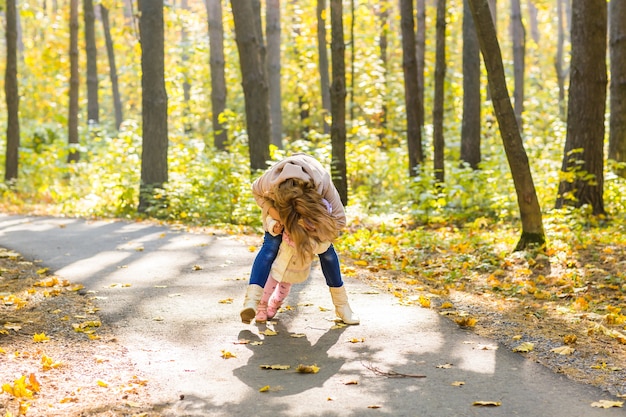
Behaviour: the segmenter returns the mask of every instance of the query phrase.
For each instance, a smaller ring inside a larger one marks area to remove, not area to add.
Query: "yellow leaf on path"
[[[421,295],[419,297],[419,302],[422,307],[426,308],[430,308],[431,306],[431,299],[425,296]]]
[[[569,334],[564,336],[563,341],[566,344],[572,344],[576,343],[577,339],[577,336],[574,334]]]
[[[225,299],[219,300],[219,303],[224,304],[232,304],[234,300],[232,297],[230,297]]]
[[[601,408],[609,408],[616,407],[620,408],[623,407],[624,402],[622,401],[618,401],[600,400],[600,401],[592,403],[591,405],[592,407]]]
[[[373,404],[375,405],[370,405],[366,408],[373,409],[378,409],[382,407],[381,405]]]
[[[4,350],[4,349],[0,347],[0,354],[6,354],[6,350]]]
[[[274,336],[278,334],[279,333],[271,329],[264,329],[266,330],[259,332],[262,334],[266,336]]]
[[[528,353],[534,349],[534,343],[530,342],[525,342],[512,349],[513,353],[514,352]]]
[[[265,386],[259,389],[259,392],[268,392],[270,390],[270,386],[268,385]]]
[[[46,333],[41,333],[39,334],[35,334],[33,337],[33,341],[36,343],[42,343],[46,342],[50,340],[51,339],[44,334]]]
[[[343,384],[345,385],[358,385],[359,383],[359,382],[355,380],[350,380],[352,381],[348,381]]]
[[[562,355],[569,355],[575,352],[575,349],[569,346],[562,346],[560,347],[551,349],[551,353],[552,352]]]
[[[465,382],[461,381],[455,381],[450,384],[453,386],[459,387],[465,385]]]
[[[295,338],[302,338],[307,336],[303,333],[293,333],[295,334],[291,334],[290,337]]]
[[[102,386],[100,387],[108,388],[109,384],[109,383],[101,379],[99,379],[95,382],[97,382],[97,385]]]
[[[260,365],[260,368],[264,369],[279,370],[285,370],[290,369],[290,365],[285,365],[275,364],[273,365]]]
[[[445,309],[450,309],[454,307],[454,305],[450,302],[444,302],[441,306],[440,308]]]
[[[493,407],[501,406],[501,402],[489,401],[476,401],[471,405],[478,406],[495,406]]]
[[[255,342],[251,342],[250,345],[254,346],[258,346],[263,345],[263,341],[253,341]]]
[[[367,261],[363,260],[358,260],[353,263],[356,265],[363,266],[367,266],[369,263]]]
[[[223,350],[221,351],[222,355],[221,355],[224,359],[235,358],[236,358],[236,355],[226,350]]]
[[[332,310],[321,306],[319,306],[319,310],[323,312],[330,311]]]
[[[436,368],[443,369],[449,369],[453,367],[453,365],[449,363],[445,363],[447,364],[437,365]]]
[[[257,248],[256,246],[249,246],[248,250],[251,252],[255,252]]]
[[[366,340],[364,338],[358,339],[360,338],[353,338],[348,340],[350,341],[348,342],[353,343],[362,343]]]
[[[460,317],[454,320],[459,326],[464,327],[473,327],[477,324],[477,319],[472,317],[466,316],[462,317]]]
[[[41,359],[42,366],[44,371],[59,367],[63,364],[60,362],[55,361],[51,358],[44,354]]]
[[[315,365],[305,365],[301,364],[297,367],[296,371],[300,373],[318,373],[320,369],[320,368]]]

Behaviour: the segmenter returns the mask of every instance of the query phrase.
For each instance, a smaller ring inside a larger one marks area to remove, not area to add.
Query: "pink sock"
[[[258,305],[256,314],[255,321],[261,323],[266,322],[268,318],[267,311],[268,301],[273,293],[278,284],[278,282],[270,276],[266,284],[261,298]]]
[[[267,318],[270,319],[276,315],[277,311],[281,306],[283,302],[288,295],[290,291],[291,285],[290,283],[280,282],[276,287],[268,301],[267,308]]]

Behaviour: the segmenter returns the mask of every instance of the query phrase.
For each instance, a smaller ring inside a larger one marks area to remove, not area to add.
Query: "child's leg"
[[[292,284],[284,282],[280,282],[276,287],[271,296],[268,302],[267,309],[267,318],[272,319],[276,315],[277,311],[281,306],[283,302],[288,295]]]
[[[273,293],[278,284],[278,283],[274,278],[270,276],[265,285],[261,298],[257,307],[257,311],[255,321],[259,323],[263,323],[267,321],[268,317],[267,313],[268,301]]]
[[[270,272],[271,266],[277,255],[280,244],[282,240],[282,234],[275,237],[266,231],[262,246],[255,259],[252,267],[249,284],[246,291],[243,308],[240,313],[241,318],[243,323],[249,324],[253,318],[255,318],[257,306]]]

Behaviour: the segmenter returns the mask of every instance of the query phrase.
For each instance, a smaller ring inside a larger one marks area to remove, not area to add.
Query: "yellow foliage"
[[[33,341],[36,343],[44,343],[50,340],[51,339],[44,334],[46,333],[42,333],[38,334],[35,334],[33,337]]]
[[[297,367],[296,371],[300,373],[318,373],[320,369],[318,366],[314,365],[305,365],[301,364]]]

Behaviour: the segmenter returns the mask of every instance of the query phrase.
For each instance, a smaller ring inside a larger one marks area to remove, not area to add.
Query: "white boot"
[[[359,318],[352,311],[348,302],[347,294],[345,289],[345,285],[340,287],[329,287],[332,299],[336,309],[336,313],[339,318],[341,318],[344,323],[350,325],[358,325],[360,322]]]
[[[263,293],[263,287],[255,284],[250,284],[247,288],[243,305],[243,308],[240,313],[241,319],[243,323],[248,324],[255,318],[257,307]]]

